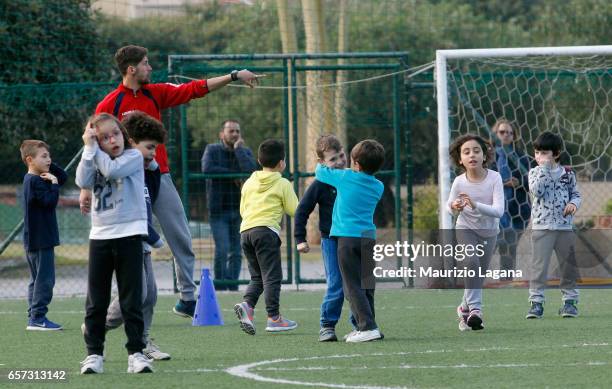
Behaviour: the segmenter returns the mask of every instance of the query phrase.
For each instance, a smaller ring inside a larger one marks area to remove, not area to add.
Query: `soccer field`
[[[487,388],[546,387],[609,387],[612,362],[612,301],[609,290],[583,290],[579,306],[580,318],[563,320],[556,314],[560,304],[559,290],[550,290],[543,320],[525,320],[527,291],[523,289],[484,290],[485,331],[458,332],[455,309],[462,290],[378,290],[376,297],[377,321],[385,335],[384,341],[358,344],[317,342],[319,310],[322,292],[283,292],[281,296],[281,312],[299,323],[298,329],[290,333],[269,334],[264,331],[265,311],[259,305],[255,317],[258,333],[253,337],[242,333],[233,314],[232,305],[241,300],[238,293],[222,293],[218,295],[225,321],[222,327],[192,327],[189,321],[173,315],[170,310],[175,300],[172,296],[160,296],[151,332],[161,349],[172,354],[172,360],[154,362],[154,374],[128,375],[124,333],[122,329],[111,331],[107,337],[105,372],[100,375],[79,376],[79,363],[85,356],[85,348],[79,327],[83,319],[84,298],[56,298],[50,306],[49,318],[64,325],[64,332],[25,332],[27,303],[21,300],[0,300],[0,371],[11,369],[68,369],[68,383],[57,387],[148,388],[196,387],[215,388],[283,388],[303,386],[341,388],[430,388],[479,387]],[[349,331],[345,310],[337,332],[340,336]]]

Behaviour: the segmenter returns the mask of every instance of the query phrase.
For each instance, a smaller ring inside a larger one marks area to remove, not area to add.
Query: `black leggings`
[[[143,322],[142,303],[143,252],[142,237],[138,235],[114,239],[102,240],[90,240],[88,279],[88,289],[86,302],[85,331],[84,337],[87,348],[88,355],[94,354],[103,355],[105,336],[105,322],[111,296],[112,276],[114,270],[116,274],[120,305],[125,324],[125,331],[128,339],[126,346],[129,354],[142,351],[145,346],[143,340],[144,320]]]

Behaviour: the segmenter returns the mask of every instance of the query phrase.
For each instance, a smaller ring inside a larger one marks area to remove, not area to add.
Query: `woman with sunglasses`
[[[496,167],[502,178],[506,204],[504,214],[500,220],[500,232],[497,239],[500,256],[500,269],[505,270],[515,269],[517,249],[520,238],[529,222],[531,211],[528,195],[528,172],[531,166],[529,158],[517,145],[516,138],[516,132],[511,122],[505,119],[499,119],[491,129],[497,138],[494,140],[496,156]]]

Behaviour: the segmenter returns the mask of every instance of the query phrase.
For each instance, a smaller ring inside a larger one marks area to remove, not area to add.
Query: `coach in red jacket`
[[[230,74],[209,79],[194,81],[179,85],[168,83],[150,84],[152,69],[148,61],[146,48],[130,45],[120,48],[115,55],[115,61],[123,78],[121,84],[97,105],[96,114],[104,112],[112,114],[121,120],[134,111],[142,111],[161,121],[161,110],[188,102],[192,99],[199,98],[234,81],[241,81],[253,88],[257,83],[259,76],[247,70],[234,70]],[[193,252],[190,232],[182,203],[170,176],[167,152],[164,143],[157,146],[155,158],[159,165],[162,174],[159,195],[153,207],[153,211],[159,222],[174,257],[176,267],[180,297],[173,310],[177,315],[193,318],[196,286],[193,279],[195,257]],[[82,191],[80,197],[82,210],[88,213],[91,203],[91,191]]]

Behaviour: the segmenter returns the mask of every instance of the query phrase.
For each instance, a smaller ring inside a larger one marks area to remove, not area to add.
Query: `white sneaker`
[[[148,359],[153,360],[170,360],[171,358],[170,354],[161,351],[155,343],[153,343],[153,339],[149,339],[148,338],[146,347],[143,351],[143,353]]]
[[[381,334],[378,328],[373,330],[363,331],[357,331],[353,334],[346,338],[346,342],[351,343],[355,343],[371,341],[377,340],[382,338]]]
[[[141,353],[136,353],[129,355],[128,360],[128,366],[127,373],[149,373],[153,372],[152,361],[151,361]]]
[[[81,367],[80,374],[96,374],[103,373],[103,357],[99,355],[93,354],[87,356],[86,359],[80,362]]]
[[[352,331],[344,335],[342,339],[344,340],[342,341],[345,341],[350,337],[354,335],[354,334],[358,332],[357,330],[352,330]]]

